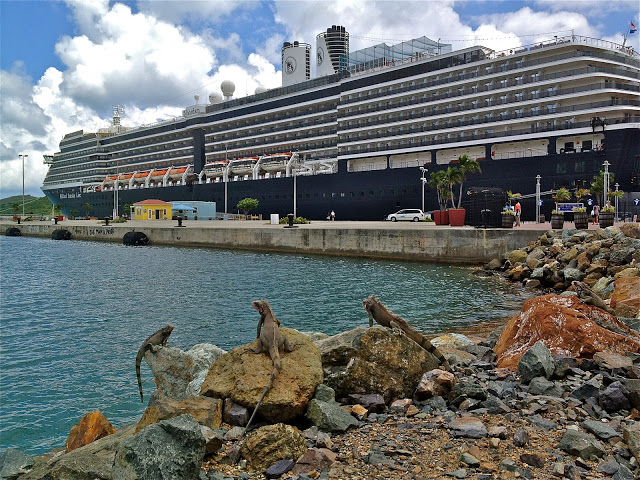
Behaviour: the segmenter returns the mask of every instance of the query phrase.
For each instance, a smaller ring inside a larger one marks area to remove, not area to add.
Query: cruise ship
[[[287,41],[282,48],[282,87],[267,90],[259,87],[254,95],[233,99],[234,83],[226,81],[221,84],[222,94],[212,93],[205,102],[187,107],[179,118],[134,128],[122,126],[121,108],[114,108],[113,124],[92,134],[80,130],[65,135],[56,154],[44,156],[50,166],[41,189],[54,204],[63,204],[62,212],[101,217],[122,214],[125,206],[145,199],[215,201],[218,212],[233,213],[239,200],[249,197],[260,201],[256,214],[294,214],[311,219],[324,219],[332,209],[339,220],[378,220],[401,208],[438,209],[436,192],[422,181],[426,175],[456,163],[462,154],[478,160],[483,172],[469,175],[464,186],[508,190],[525,194],[535,192],[538,174],[542,190],[587,186],[606,163],[622,191],[640,191],[640,55],[624,45],[578,35],[560,36],[529,46],[500,51],[478,46],[455,50],[449,45],[422,37],[394,45],[380,44],[349,53],[349,35],[343,26],[332,26],[316,37],[316,54],[312,56],[310,44]],[[310,59],[316,62],[316,76],[311,78]],[[533,209],[524,209],[523,219],[533,218]],[[552,209],[550,200],[542,210]]]

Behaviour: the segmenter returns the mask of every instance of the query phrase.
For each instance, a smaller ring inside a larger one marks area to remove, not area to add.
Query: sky
[[[631,21],[639,26],[639,0],[422,0],[418,1],[386,0],[151,0],[127,1],[91,0],[0,0],[0,198],[22,194],[23,168],[20,154],[27,155],[24,167],[25,194],[43,196],[40,189],[48,167],[43,164],[43,154],[55,154],[65,133],[81,130],[93,132],[110,124],[114,105],[125,106],[124,126],[139,126],[179,116],[183,108],[194,103],[195,93],[204,101],[211,92],[219,92],[221,81],[228,79],[236,83],[235,98],[252,94],[259,85],[270,89],[281,85],[281,49],[283,41],[309,42],[315,52],[315,36],[332,25],[343,25],[350,34],[350,51],[383,42],[391,44],[424,36],[452,45],[453,50],[479,44],[499,51],[573,33],[621,43]],[[627,43],[640,52],[639,32],[629,36]]]

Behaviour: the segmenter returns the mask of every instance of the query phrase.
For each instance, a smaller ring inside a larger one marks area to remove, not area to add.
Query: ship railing
[[[633,47],[629,46],[624,46],[620,44],[606,40],[580,35],[566,35],[564,36],[556,36],[552,39],[523,46],[494,52],[489,58],[494,58],[503,57],[520,54],[530,51],[554,46],[560,44],[569,43],[593,46],[621,52],[634,57],[640,57],[638,53],[634,51]]]

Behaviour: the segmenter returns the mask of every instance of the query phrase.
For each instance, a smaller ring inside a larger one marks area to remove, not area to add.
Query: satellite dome
[[[197,103],[198,103],[200,96],[199,98],[199,94],[195,94],[194,97],[194,98],[196,102]]]
[[[209,94],[209,100],[210,104],[217,104],[222,102],[222,95],[219,93],[215,92]]]
[[[266,87],[262,86],[258,86],[255,90],[255,94],[258,94],[266,92],[268,89]]]
[[[232,81],[228,80],[226,80],[221,83],[221,90],[225,98],[230,98],[232,97],[235,90],[235,85]]]

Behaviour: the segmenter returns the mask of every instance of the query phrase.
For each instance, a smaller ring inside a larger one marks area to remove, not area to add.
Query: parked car
[[[393,222],[398,221],[412,221],[416,222],[425,220],[426,216],[420,209],[403,209],[395,213],[388,215],[386,219]]]

